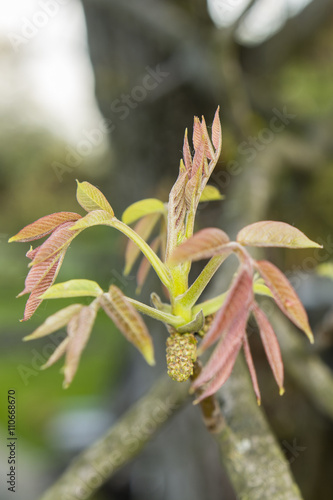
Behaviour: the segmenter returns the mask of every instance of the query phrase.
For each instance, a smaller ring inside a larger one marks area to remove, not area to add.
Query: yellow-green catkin
[[[180,334],[175,332],[169,336],[166,343],[167,345],[166,354],[168,371],[168,375],[174,380],[180,382],[186,381],[193,373],[193,364],[196,359],[196,347],[197,341],[195,337],[192,333]]]

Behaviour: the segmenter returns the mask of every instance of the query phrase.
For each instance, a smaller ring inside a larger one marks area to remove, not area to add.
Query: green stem
[[[158,276],[164,285],[169,289],[171,285],[171,278],[168,269],[151,248],[134,230],[119,220],[114,218],[107,224],[117,229],[124,234],[134,242],[140,249],[149,261],[156,272]]]
[[[186,323],[182,317],[173,315],[153,308],[134,299],[127,297],[126,296],[126,300],[132,304],[137,310],[147,315],[164,323],[171,325],[176,328],[180,327]]]
[[[180,304],[188,308],[193,307],[202,293],[213,276],[225,259],[229,256],[229,251],[228,253],[211,258],[200,274],[191,286],[183,295],[179,300]]]
[[[225,292],[213,298],[198,304],[194,307],[193,308],[193,315],[195,315],[201,310],[202,310],[205,317],[209,315],[213,314],[219,310],[223,303],[227,294],[227,292]]]

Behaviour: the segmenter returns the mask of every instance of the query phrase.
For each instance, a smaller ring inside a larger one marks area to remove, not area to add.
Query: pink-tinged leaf
[[[229,238],[225,232],[217,228],[206,228],[197,232],[193,236],[177,247],[175,249],[170,258],[170,263],[176,264],[190,260],[195,261],[202,259],[206,259],[223,252],[225,245],[229,243]]]
[[[40,282],[36,288],[34,288],[30,295],[25,307],[24,316],[21,321],[25,321],[29,319],[34,313],[43,300],[40,297],[54,282],[59,271],[64,257],[64,253],[62,253],[59,258],[53,265],[48,272]]]
[[[41,245],[39,246],[35,248],[34,248],[31,246],[29,250],[26,254],[26,258],[27,257],[32,260],[33,260]]]
[[[204,161],[205,155],[205,142],[204,137],[201,137],[201,141],[197,146],[193,159],[192,172],[191,177],[193,177],[198,171],[202,172],[203,168]]]
[[[81,183],[77,180],[77,201],[85,210],[89,212],[95,210],[104,210],[107,212],[113,217],[114,213],[112,208],[103,193],[99,189],[88,182],[85,181]]]
[[[275,379],[279,388],[281,396],[284,392],[283,384],[284,376],[284,369],[279,344],[275,334],[271,325],[267,317],[263,311],[256,305],[253,311],[259,330],[264,349]]]
[[[195,151],[196,150],[202,142],[202,135],[201,124],[199,118],[195,116],[194,118],[193,133],[192,140]]]
[[[205,120],[203,116],[202,115],[202,120],[201,125],[202,131],[205,141],[205,156],[211,160],[215,157],[215,153],[213,148],[209,137]]]
[[[58,227],[66,222],[75,221],[81,218],[79,214],[68,212],[60,212],[45,216],[30,224],[24,227],[21,231],[11,238],[10,237],[9,242],[26,242],[35,240],[43,237],[55,230]]]
[[[215,342],[216,342],[223,333],[229,330],[230,327],[242,310],[249,311],[253,302],[252,273],[248,266],[243,267],[234,280],[234,281],[220,310],[217,312],[211,327],[205,336],[200,346],[200,350],[201,352],[205,350]]]
[[[64,372],[64,388],[68,387],[72,381],[77,370],[82,353],[88,341],[96,318],[97,310],[95,307],[87,306],[83,306],[79,312],[69,321],[67,329],[69,340],[67,348]]]
[[[295,291],[285,276],[278,268],[268,261],[257,261],[256,266],[267,286],[271,291],[274,297],[275,302],[285,315],[298,327],[305,332],[312,344],[314,342],[313,335],[308,320],[306,312],[300,300]]]
[[[242,308],[244,309],[238,309],[238,314],[228,326],[228,327],[221,332],[221,337],[207,363],[200,374],[195,380],[192,385],[192,389],[196,389],[206,383],[210,380],[227,365],[230,358],[236,359],[236,357],[242,345],[246,332],[246,326],[249,313],[248,309]]]
[[[222,143],[222,134],[221,125],[219,117],[219,107],[218,107],[215,114],[212,127],[212,141],[215,148],[216,149],[217,157],[219,157],[221,151]]]
[[[62,225],[52,233],[49,237],[40,247],[33,260],[28,266],[31,267],[41,263],[46,260],[68,247],[70,243],[77,235],[79,231],[72,231],[71,229],[76,222],[69,222]]]
[[[261,403],[261,396],[257,378],[255,367],[253,361],[253,360],[247,335],[245,335],[243,341],[243,345],[245,357],[246,362],[249,370],[252,383],[257,400],[258,405],[262,404]]]
[[[296,228],[283,222],[271,221],[261,221],[245,227],[237,234],[237,242],[243,245],[253,246],[270,247],[305,248],[323,248],[319,244],[309,239],[306,235]]]
[[[44,370],[48,368],[58,361],[65,353],[67,349],[70,340],[67,336],[57,347],[48,360],[45,364],[40,367],[41,370]]]
[[[189,145],[188,138],[188,133],[187,128],[185,131],[183,149],[183,154],[184,162],[188,175],[189,179],[191,177],[192,167],[192,157]]]
[[[140,293],[141,289],[145,282],[148,275],[149,271],[151,268],[151,264],[149,260],[145,257],[143,257],[137,272],[137,293]],[[150,246],[156,254],[161,243],[161,239],[159,236],[154,239],[150,245]]]
[[[79,312],[83,306],[80,304],[73,304],[60,310],[46,319],[43,324],[38,327],[34,332],[27,336],[23,340],[25,341],[43,337],[52,333],[62,328],[67,325],[71,318]]]
[[[166,255],[169,256],[170,254],[176,246],[179,239],[184,233],[184,222],[186,213],[185,192],[185,187],[188,179],[186,170],[185,172],[180,173],[170,193],[168,207],[168,238]]]
[[[148,240],[156,225],[160,217],[160,214],[156,213],[155,214],[151,214],[144,217],[135,225],[134,230],[144,241]],[[127,275],[130,273],[141,251],[137,244],[136,244],[131,240],[129,240],[126,247],[125,256],[125,267],[124,274]]]
[[[31,268],[26,278],[25,282],[25,286],[24,290],[17,295],[17,297],[21,297],[25,294],[32,292],[44,278],[48,273],[55,263],[59,258],[59,252],[48,259],[39,264],[36,265]]]
[[[142,318],[136,310],[126,299],[125,295],[115,285],[111,285],[109,292],[99,298],[99,303],[106,313],[112,320],[128,341],[132,343],[141,353],[149,365],[154,365],[155,363],[152,339]]]

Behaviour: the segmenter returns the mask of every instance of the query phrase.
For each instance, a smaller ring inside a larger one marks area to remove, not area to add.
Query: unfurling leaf
[[[79,231],[73,231],[73,226],[77,223],[73,222],[68,222],[63,224],[51,234],[47,240],[40,246],[38,251],[37,251],[33,260],[29,265],[29,268],[44,261],[48,259],[58,253],[67,248],[70,243],[77,235]]]
[[[77,220],[82,217],[78,214],[70,212],[59,212],[45,216],[26,226],[14,236],[9,239],[9,242],[26,242],[31,241],[42,238],[53,231],[59,226],[64,223]]]
[[[219,157],[220,155],[222,144],[222,134],[221,125],[219,117],[219,107],[218,107],[215,114],[212,126],[212,141],[214,146],[216,150],[216,156]]]
[[[224,231],[217,228],[206,228],[197,232],[190,238],[176,248],[172,254],[169,261],[172,265],[190,260],[193,261],[209,258],[221,252],[226,244],[229,243],[229,238]]]
[[[187,171],[182,172],[180,171],[179,175],[173,187],[170,192],[168,206],[168,237],[166,255],[168,257],[176,246],[179,240],[184,234],[184,222],[186,213],[185,192],[185,188],[187,181]]]
[[[321,248],[321,245],[309,239],[306,235],[296,228],[283,222],[271,221],[261,221],[245,227],[237,234],[237,242],[243,245],[253,246],[270,247],[305,248]]]
[[[85,296],[90,296],[97,297],[103,294],[103,291],[95,281],[88,280],[84,279],[77,279],[73,280],[70,280],[66,282],[56,284],[50,287],[41,297],[43,299],[66,298]]]
[[[109,292],[102,295],[99,299],[99,303],[106,313],[113,321],[129,342],[131,342],[141,353],[149,365],[155,365],[153,345],[151,337],[141,316],[131,304],[127,301],[125,296],[117,286],[111,285]]]
[[[274,265],[267,261],[256,261],[256,267],[263,278],[267,286],[271,291],[278,306],[287,317],[298,327],[305,332],[312,344],[314,342],[313,335],[308,320],[306,312],[295,291],[283,273]]]
[[[70,340],[67,336],[58,346],[52,354],[46,363],[39,368],[42,370],[44,370],[48,368],[58,361],[65,353],[67,349]]]
[[[280,348],[276,336],[270,323],[267,317],[261,309],[257,306],[255,306],[253,311],[259,330],[261,338],[265,351],[268,360],[274,376],[280,391],[281,396],[284,392],[283,384],[284,374],[283,365]]]
[[[219,191],[216,187],[210,185],[206,185],[202,193],[199,201],[202,202],[212,201],[216,201],[224,199],[224,197]]]
[[[187,171],[189,179],[191,177],[192,167],[192,157],[189,145],[188,138],[188,133],[187,128],[185,131],[183,147],[183,155],[185,167]]]
[[[231,325],[235,320],[241,314],[243,310],[248,314],[250,307],[253,302],[252,277],[250,270],[246,267],[244,267],[239,272],[234,281],[220,310],[217,312],[211,327],[201,343],[200,348],[201,352],[205,350],[216,341],[223,333],[228,331]]]
[[[233,317],[233,321],[226,327],[226,334],[218,343],[211,356],[201,373],[195,380],[192,385],[192,391],[209,382],[195,402],[197,403],[215,392],[220,388],[230,375],[238,354],[241,348],[246,332],[246,325],[249,312],[244,307],[237,315]]]
[[[69,321],[67,329],[69,340],[66,351],[66,356],[64,372],[64,388],[68,387],[72,381],[77,370],[82,353],[89,339],[95,320],[98,308],[90,306],[83,306],[77,314]]]
[[[42,302],[42,300],[40,297],[54,282],[60,269],[64,256],[64,252],[59,254],[59,257],[37,285],[33,289],[28,299],[25,307],[24,316],[22,321],[25,321],[31,318],[31,317]]]
[[[74,304],[60,310],[46,319],[43,324],[38,327],[33,333],[23,338],[25,341],[43,337],[52,333],[62,328],[67,325],[70,320],[74,315],[78,313],[83,306],[80,304]]]
[[[112,208],[104,195],[99,189],[88,182],[85,181],[81,183],[77,180],[77,201],[85,210],[89,212],[94,210],[98,210],[102,209],[114,216],[114,213]]]
[[[159,214],[149,214],[144,217],[138,222],[134,228],[135,232],[145,241],[148,240],[158,221],[160,216]],[[127,244],[125,255],[125,267],[124,274],[127,275],[129,274],[137,259],[140,254],[140,248],[130,239]]]
[[[122,221],[126,224],[131,224],[141,218],[147,215],[154,213],[158,213],[162,214],[166,212],[165,204],[160,200],[153,198],[141,200],[129,206],[124,212],[122,216]]]

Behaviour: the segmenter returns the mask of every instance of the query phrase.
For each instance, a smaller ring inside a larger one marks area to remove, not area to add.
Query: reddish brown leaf
[[[201,142],[197,145],[193,159],[192,172],[191,177],[193,177],[198,171],[202,172],[205,155],[205,142],[203,137],[201,137]]]
[[[228,331],[231,325],[240,313],[241,310],[249,311],[253,300],[252,275],[248,266],[242,267],[234,281],[222,306],[216,315],[210,329],[204,338],[200,346],[201,351],[205,350],[216,341],[224,332]]]
[[[155,364],[153,346],[151,337],[141,316],[131,304],[127,301],[125,296],[117,286],[111,285],[109,292],[102,295],[99,299],[99,303],[106,313],[113,321],[129,342],[131,342],[141,353],[149,364],[151,365]]]
[[[29,293],[37,287],[39,283],[43,280],[53,266],[59,259],[59,252],[48,259],[39,264],[34,265],[30,270],[26,278],[25,283],[25,289],[17,296],[19,297],[27,293]]]
[[[261,403],[261,396],[259,387],[255,368],[248,340],[247,335],[245,335],[243,341],[243,345],[246,362],[247,363],[251,378],[252,383],[257,400],[258,405],[262,404]]]
[[[177,247],[175,249],[170,258],[171,264],[176,264],[190,260],[195,261],[209,258],[223,251],[225,245],[230,241],[225,232],[217,228],[206,228],[197,232],[193,236]]]
[[[157,213],[144,216],[134,227],[135,232],[143,239],[147,241],[149,238],[161,215]],[[140,254],[140,248],[131,240],[129,240],[126,247],[125,256],[125,267],[124,274],[127,275],[131,272],[131,270],[137,259]]]
[[[185,131],[183,149],[183,156],[184,162],[188,175],[189,179],[191,177],[192,165],[192,158],[188,140],[188,133],[187,128]]]
[[[95,321],[97,310],[96,308],[89,306],[85,306],[80,309],[79,313],[72,318],[68,324],[67,330],[69,339],[67,349],[64,373],[65,378],[64,383],[64,388],[68,387],[72,381],[77,370],[82,353],[88,341]]]
[[[284,374],[283,362],[282,360],[281,353],[278,341],[271,325],[267,317],[261,309],[256,305],[253,311],[259,330],[261,338],[266,354],[268,360],[274,376],[280,391],[281,396],[284,392],[283,384]]]
[[[230,358],[236,359],[237,354],[241,348],[246,331],[246,327],[249,311],[244,308],[238,310],[238,314],[228,326],[227,329],[223,329],[222,333],[226,334],[221,338],[207,363],[200,374],[195,380],[192,385],[192,389],[196,389],[206,383],[211,379],[226,366],[228,366],[228,362]]]
[[[212,159],[215,157],[215,153],[211,143],[207,129],[206,123],[204,118],[202,115],[202,120],[201,125],[202,133],[204,137],[205,141],[205,155],[208,157],[206,158]]]
[[[151,264],[149,260],[145,257],[143,257],[139,266],[137,274],[137,293],[139,293],[148,275],[149,271],[151,268]],[[152,249],[156,254],[161,243],[161,239],[159,236],[154,239],[150,245]]]
[[[27,257],[32,260],[33,260],[41,245],[39,246],[34,249],[33,250],[32,245],[29,250],[26,254],[26,258]]]
[[[244,227],[237,235],[237,241],[243,245],[253,246],[270,247],[305,248],[321,248],[321,246],[309,239],[306,235],[296,228],[283,222],[273,221],[261,221]]]
[[[313,343],[313,335],[308,320],[306,312],[295,291],[285,276],[278,268],[268,261],[257,261],[256,266],[267,286],[271,291],[274,297],[276,303],[285,315],[308,336],[311,343]]]
[[[39,283],[33,290],[30,295],[25,307],[24,316],[22,321],[28,320],[33,314],[41,303],[43,300],[39,298],[54,282],[59,271],[64,257],[64,253],[63,252],[53,265],[48,272]]]
[[[78,214],[69,212],[60,212],[45,216],[30,224],[24,227],[21,231],[11,238],[10,238],[9,242],[26,242],[35,240],[43,237],[55,230],[55,229],[66,222],[75,221],[82,217]]]
[[[194,119],[193,131],[192,142],[195,150],[197,149],[202,142],[202,135],[201,124],[199,118],[195,116]]]
[[[40,263],[51,257],[60,251],[72,241],[77,235],[81,231],[72,231],[71,228],[76,222],[68,222],[63,224],[51,234],[49,238],[40,246],[39,250],[36,254],[34,259],[29,265],[30,267]]]
[[[166,255],[169,256],[177,244],[180,235],[182,235],[184,231],[184,221],[186,212],[185,193],[185,188],[187,181],[187,171],[183,172],[180,172],[178,177],[169,195],[168,212],[168,238]]]

